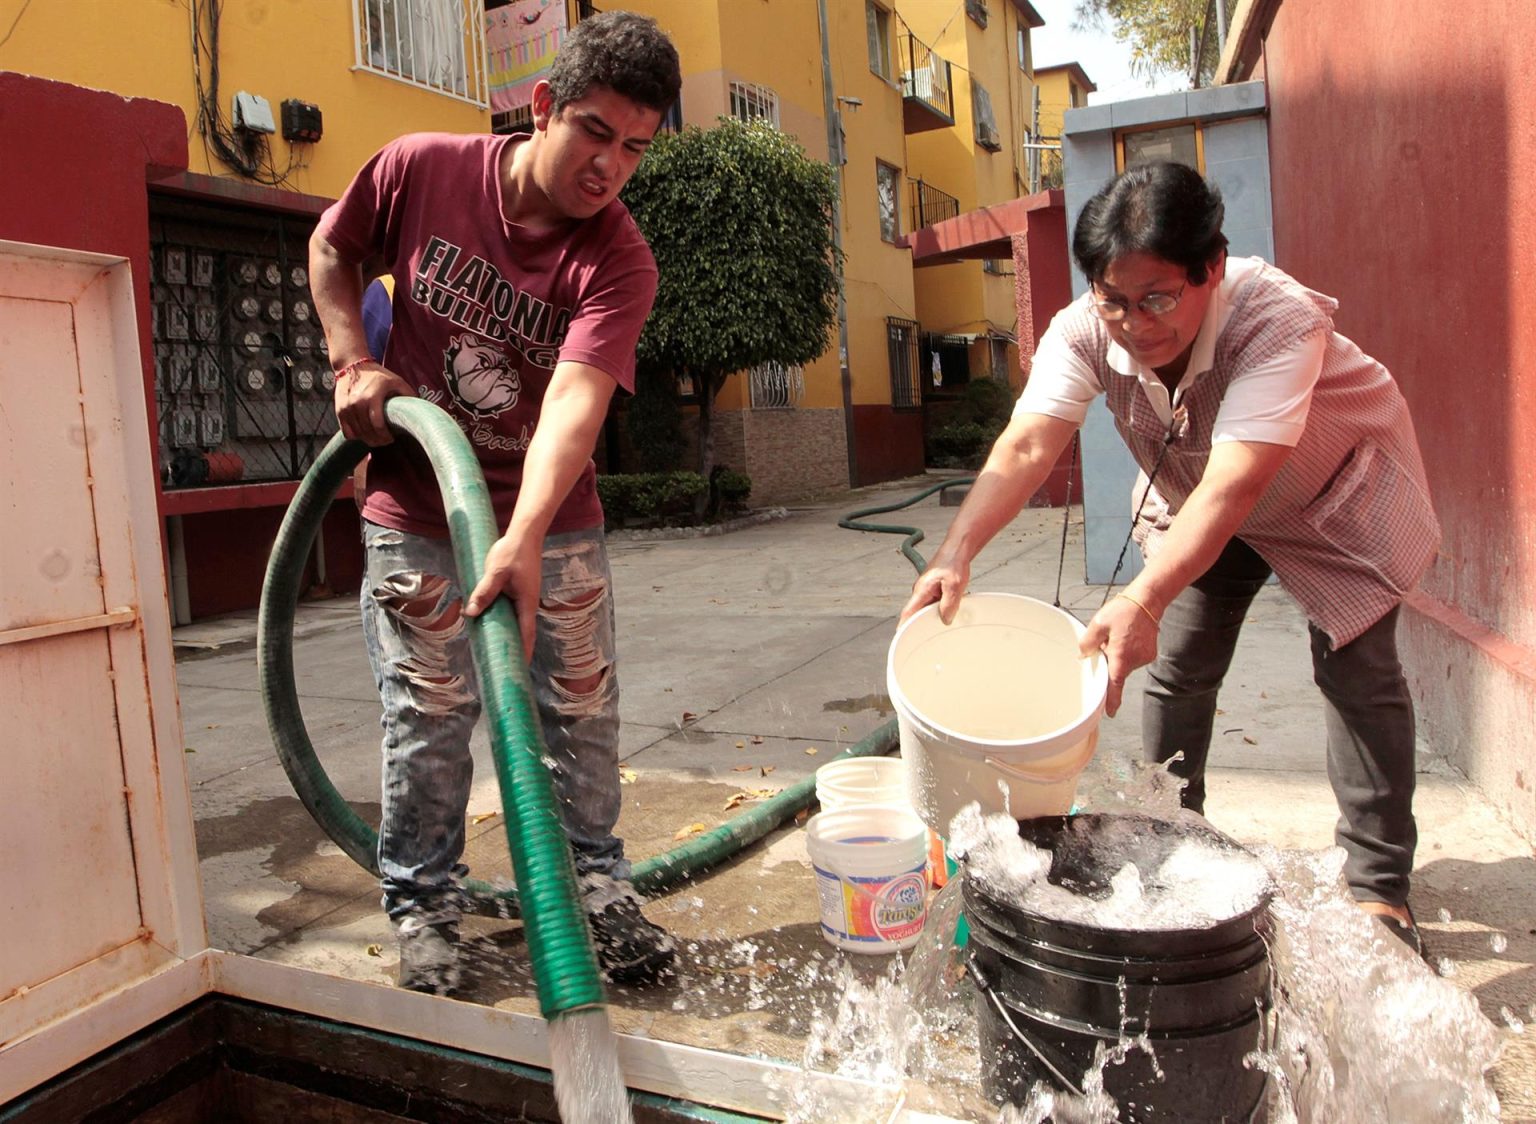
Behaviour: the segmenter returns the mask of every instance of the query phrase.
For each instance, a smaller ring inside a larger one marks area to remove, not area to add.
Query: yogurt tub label
[[[896,943],[916,937],[922,931],[926,912],[926,860],[908,870],[886,875],[868,876],[834,873],[818,866],[814,867],[822,905],[823,927],[846,939],[874,943]],[[842,918],[841,932],[828,920]]]

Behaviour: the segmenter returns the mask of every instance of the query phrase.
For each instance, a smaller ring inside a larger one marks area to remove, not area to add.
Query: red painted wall
[[[147,182],[186,170],[188,155],[186,118],[179,107],[145,99],[134,99],[9,72],[0,72],[0,146],[6,174],[0,175],[0,238],[120,256],[131,262],[149,418],[155,419],[150,317]]]
[[[921,411],[897,411],[885,405],[854,405],[852,409],[856,458],[856,487],[921,474],[925,471],[923,436],[923,420]]]
[[[199,619],[251,608],[259,597],[272,544],[286,511],[282,507],[207,512],[183,516],[184,551],[189,578],[188,588],[191,616]],[[359,588],[363,559],[358,513],[350,499],[334,502],[323,523],[327,581],[320,586],[314,559],[309,560],[299,585],[300,598],[326,596]]]
[[[1528,648],[1536,644],[1536,602],[1528,584],[1536,575],[1536,539],[1527,532],[1536,510],[1536,366],[1536,326],[1524,308],[1536,255],[1536,196],[1525,187],[1536,151],[1536,103],[1530,83],[1536,64],[1536,9],[1495,0],[1467,0],[1453,9],[1425,0],[1343,5],[1327,0],[1284,0],[1264,48],[1269,87],[1272,183],[1278,264],[1342,302],[1337,326],[1391,368],[1412,405],[1446,542],[1425,589]]]
[[[1338,328],[1390,367],[1411,403],[1444,536],[1439,556],[1403,621],[1405,661],[1435,742],[1536,832],[1536,534],[1536,321],[1529,307],[1536,271],[1536,196],[1528,187],[1536,151],[1536,9],[1499,0],[1467,0],[1453,7],[1425,0],[1341,4],[1333,0],[1283,0],[1264,44],[1277,263],[1310,285],[1341,299]]]

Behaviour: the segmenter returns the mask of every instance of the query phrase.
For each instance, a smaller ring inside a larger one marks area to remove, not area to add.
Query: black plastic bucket
[[[969,927],[973,977],[982,991],[977,1004],[983,1090],[996,1103],[1022,1103],[1037,1080],[1065,1091],[1077,1091],[1100,1043],[1108,1048],[1145,1032],[1156,1058],[1135,1047],[1104,1069],[1104,1089],[1120,1105],[1121,1119],[1135,1124],[1249,1121],[1263,1096],[1266,1074],[1244,1065],[1243,1057],[1260,1047],[1270,1000],[1268,894],[1247,912],[1204,928],[1183,930],[1102,929],[1045,917],[989,897],[967,874],[962,893]],[[1137,865],[1153,870],[1177,844],[1193,836],[1215,848],[1241,850],[1237,843],[1210,828],[1141,816],[1084,814],[1022,821],[1019,830],[1024,839],[1054,853],[1050,881],[1091,897],[1108,897],[1113,874],[1096,842],[1112,821],[1116,833],[1135,832]]]

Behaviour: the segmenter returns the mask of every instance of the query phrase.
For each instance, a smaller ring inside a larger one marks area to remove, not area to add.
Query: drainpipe
[[[838,291],[839,363],[847,452],[849,487],[856,487],[858,483],[857,461],[849,359],[849,339],[845,279],[842,263],[842,233],[843,156],[840,117],[833,86],[826,0],[817,0],[824,96],[824,110],[828,132],[828,150],[836,180],[836,194],[833,205],[833,245],[838,258]]]

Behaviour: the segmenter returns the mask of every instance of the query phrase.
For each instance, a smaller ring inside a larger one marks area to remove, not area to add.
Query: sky
[[[1128,46],[1116,40],[1109,27],[1081,31],[1072,29],[1076,0],[1031,0],[1033,6],[1047,24],[1031,32],[1031,45],[1034,65],[1041,67],[1077,61],[1099,89],[1088,97],[1090,106],[1187,88],[1187,80],[1179,75],[1164,76],[1153,83],[1131,76]]]

